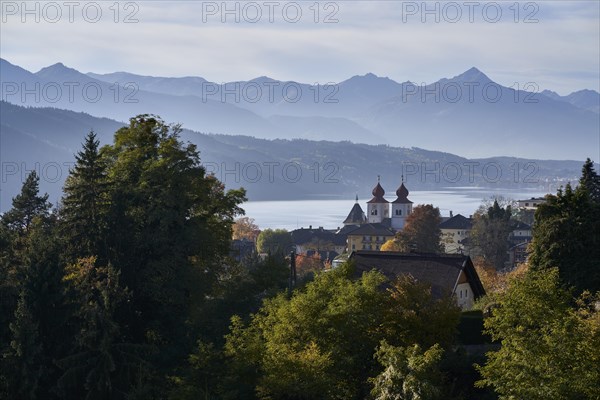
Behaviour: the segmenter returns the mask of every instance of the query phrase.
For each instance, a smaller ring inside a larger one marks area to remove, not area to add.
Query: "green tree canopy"
[[[259,235],[257,239],[257,249],[260,253],[287,254],[293,249],[291,235],[286,229],[264,229]]]
[[[498,270],[504,269],[504,264],[508,257],[507,252],[509,248],[509,235],[512,229],[513,224],[511,220],[512,213],[512,209],[510,204],[502,208],[496,199],[494,203],[487,209],[485,213],[479,213],[475,214],[475,221],[470,234],[472,253],[480,256]]]
[[[428,347],[438,341],[446,344],[456,328],[459,312],[455,306],[436,307],[430,291],[411,280],[398,281],[392,285],[391,293],[381,289],[386,279],[376,271],[366,273],[359,279],[354,278],[352,265],[346,265],[329,272],[319,274],[301,290],[296,290],[290,300],[283,294],[265,302],[260,311],[253,315],[250,323],[246,326],[239,317],[233,318],[231,332],[227,337],[225,353],[231,363],[232,379],[248,391],[257,390],[260,398],[287,399],[363,399],[371,392],[368,377],[377,375],[381,367],[373,357],[383,338],[395,346],[410,346],[415,343]],[[427,325],[429,334],[422,335],[420,329]],[[453,299],[447,298],[439,301],[453,304]],[[431,313],[423,310],[432,305]],[[236,397],[244,397],[239,392]]]
[[[600,220],[600,203],[593,200],[590,194],[590,187],[586,182],[595,180],[589,176],[593,170],[590,164],[586,163],[580,185],[575,190],[568,184],[564,190],[560,189],[556,195],[547,195],[545,203],[540,205],[536,211],[532,243],[530,249],[529,263],[532,269],[540,270],[558,267],[561,281],[575,287],[577,291],[589,290],[593,292],[600,290]]]
[[[557,268],[542,271],[530,271],[523,277],[511,281],[509,289],[499,296],[499,304],[491,317],[485,320],[486,331],[493,339],[501,342],[500,350],[489,353],[486,365],[479,368],[483,378],[478,385],[491,385],[499,395],[501,400],[518,399],[599,399],[600,391],[597,384],[600,380],[600,320],[598,311],[594,306],[594,300],[584,296],[576,303],[570,293],[561,286]]]

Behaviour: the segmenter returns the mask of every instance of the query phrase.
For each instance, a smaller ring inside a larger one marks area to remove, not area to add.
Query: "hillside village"
[[[261,231],[256,228],[248,237],[233,239],[231,254],[239,261],[258,251],[263,258],[270,253],[281,251],[288,253],[293,252],[298,264],[305,264],[308,259],[311,271],[335,269],[350,259],[356,261],[359,272],[375,268],[391,279],[400,274],[409,274],[432,285],[434,291],[448,290],[457,300],[462,309],[469,310],[476,299],[486,294],[474,266],[471,256],[481,256],[477,245],[472,240],[474,221],[473,215],[465,216],[459,214],[439,217],[439,252],[424,253],[416,248],[403,252],[390,246],[386,249],[386,243],[392,245],[397,235],[403,231],[413,211],[413,203],[409,198],[409,192],[402,175],[400,185],[395,192],[395,199],[387,199],[379,177],[372,191],[372,198],[366,202],[366,214],[357,196],[347,216],[336,229],[327,229],[321,226],[295,229],[289,232],[289,245],[282,251],[280,241],[268,241],[257,250],[256,243]],[[532,227],[522,220],[533,221],[534,210],[546,201],[543,197],[516,201],[518,219],[511,220],[510,229],[506,237],[506,247],[502,270],[508,271],[527,261],[527,247],[532,239]]]

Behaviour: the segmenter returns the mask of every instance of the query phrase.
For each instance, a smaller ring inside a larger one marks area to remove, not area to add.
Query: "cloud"
[[[92,24],[76,13],[74,23],[63,19],[54,24],[46,21],[21,23],[19,15],[5,15],[0,40],[3,58],[32,70],[60,61],[81,71],[108,72],[123,70],[141,74],[169,76],[199,75],[214,81],[248,79],[262,75],[313,83],[339,81],[354,75],[372,72],[400,81],[431,82],[440,78],[457,74],[474,65],[501,83],[509,85],[515,82],[537,82],[541,88],[549,88],[563,93],[584,88],[599,89],[600,49],[599,6],[594,2],[556,2],[520,3],[516,10],[513,3],[502,3],[501,16],[495,23],[492,2],[483,2],[472,12],[472,20],[463,2],[456,2],[463,16],[452,24],[457,15],[447,2],[427,3],[429,13],[409,7],[421,7],[422,2],[375,2],[351,1],[322,3],[297,2],[302,13],[295,24],[297,7],[282,1],[271,11],[260,2],[249,2],[258,5],[254,9],[246,3],[227,2],[229,14],[222,14],[221,2],[135,2],[140,7],[127,9],[121,2],[118,16],[108,3],[102,3],[102,20]],[[123,23],[128,15],[139,23]],[[323,23],[327,16],[338,23]],[[257,18],[257,8],[261,13],[257,23],[249,22]],[[524,23],[527,18],[537,23]]]

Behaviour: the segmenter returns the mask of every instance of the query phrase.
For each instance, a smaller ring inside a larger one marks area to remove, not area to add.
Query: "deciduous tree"
[[[406,224],[403,230],[397,233],[395,240],[400,251],[407,252],[412,251],[430,253],[439,253],[443,252],[443,247],[440,242],[441,238],[441,231],[439,227],[441,220],[439,209],[428,204],[416,206],[411,214],[406,219]]]

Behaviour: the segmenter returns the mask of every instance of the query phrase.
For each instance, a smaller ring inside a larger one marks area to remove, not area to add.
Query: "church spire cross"
[[[358,203],[358,196],[357,193],[355,199],[356,203]]]
[[[380,183],[380,175],[377,175],[378,183]]]
[[[401,178],[402,183],[404,183],[404,176],[402,173]]]

